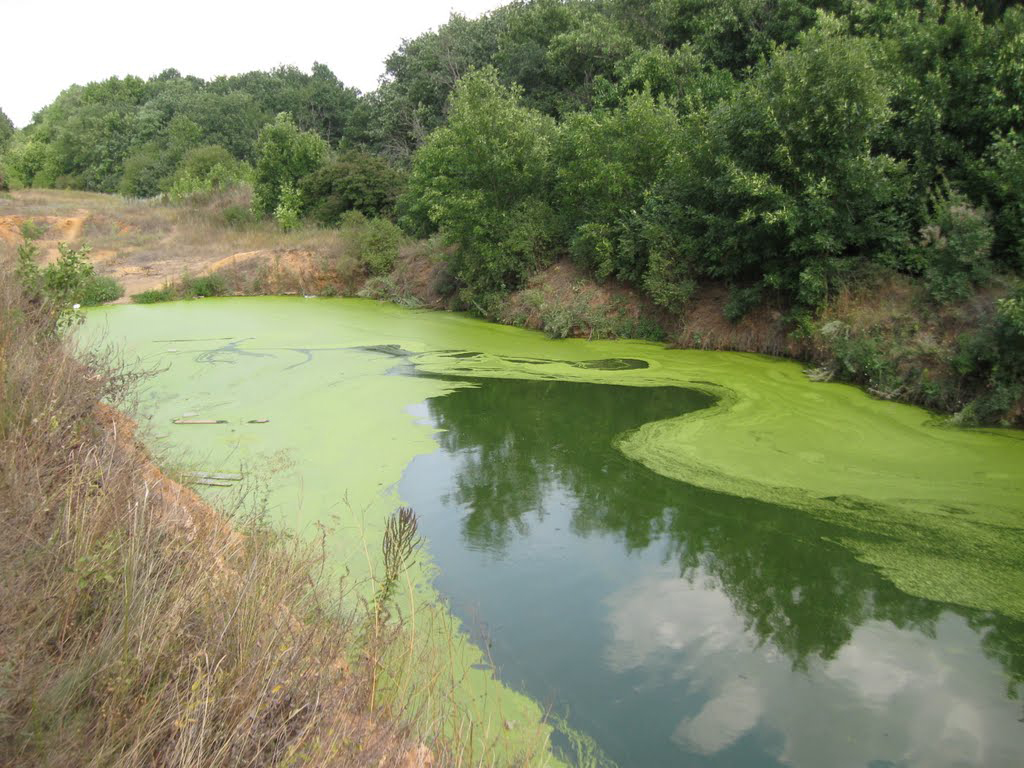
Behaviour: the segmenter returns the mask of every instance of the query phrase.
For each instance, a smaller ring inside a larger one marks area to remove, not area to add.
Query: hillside
[[[1024,400],[1013,390],[1017,368],[997,370],[1000,342],[1011,350],[1020,342],[1008,312],[1005,319],[996,310],[1018,306],[1012,278],[992,279],[961,300],[934,307],[922,285],[906,275],[881,272],[860,284],[842,289],[812,321],[795,332],[784,301],[765,302],[733,322],[725,317],[731,294],[726,282],[700,282],[685,313],[671,313],[622,281],[599,281],[570,260],[561,260],[533,274],[524,286],[510,293],[493,320],[543,331],[554,337],[647,338],[683,348],[730,350],[787,356],[807,362],[810,377],[857,382],[877,397],[923,405],[939,412],[959,413],[961,422],[996,421],[1019,425],[1024,417]],[[91,257],[99,274],[114,276],[127,287],[122,302],[149,291],[156,299],[218,294],[293,294],[327,296],[370,296],[411,306],[457,309],[459,300],[448,292],[450,248],[438,240],[395,239],[383,273],[375,274],[366,261],[368,246],[365,224],[354,222],[340,228],[304,227],[285,233],[269,222],[232,223],[224,215],[239,206],[237,192],[202,205],[165,205],[96,194],[37,190],[17,192],[0,202],[0,253],[13,257],[25,220],[44,227],[39,244],[44,262],[54,260],[58,241],[92,246]]]

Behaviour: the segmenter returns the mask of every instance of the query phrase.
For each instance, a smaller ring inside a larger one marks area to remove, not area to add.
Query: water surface
[[[270,514],[301,533],[328,529],[332,558],[356,574],[369,568],[364,552],[377,550],[383,519],[401,501],[417,508],[428,544],[416,578],[423,602],[443,595],[476,643],[465,648],[466,694],[480,716],[506,726],[491,731],[516,736],[541,715],[537,703],[492,684],[492,666],[508,686],[563,714],[622,766],[1019,765],[1024,749],[1024,712],[1015,697],[1024,673],[1024,480],[1024,440],[1013,430],[947,430],[921,410],[873,400],[850,386],[809,383],[796,364],[749,355],[668,350],[648,343],[562,341],[444,313],[414,312],[360,300],[209,299],[148,307],[117,307],[91,312],[87,332],[105,332],[161,371],[144,394],[142,408],[151,444],[210,472],[238,470],[267,478],[264,499]],[[173,425],[185,413],[227,422],[209,426]]]
[[[437,584],[498,665],[503,678],[569,714],[574,726],[595,735],[607,754],[622,766],[713,765],[769,766],[1018,765],[1024,748],[1024,712],[1006,693],[1021,679],[1021,623],[904,594],[829,539],[843,534],[834,527],[781,507],[707,491],[659,476],[613,448],[616,436],[645,423],[706,406],[706,396],[675,388],[642,389],[575,383],[495,380],[428,401],[421,418],[439,428],[440,451],[416,458],[406,471],[399,492],[416,506],[440,569]]]

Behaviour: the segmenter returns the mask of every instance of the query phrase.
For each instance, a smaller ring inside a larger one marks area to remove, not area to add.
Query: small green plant
[[[384,574],[374,598],[375,611],[379,621],[385,615],[388,605],[393,598],[399,577],[411,564],[413,556],[420,543],[418,535],[418,521],[412,507],[400,507],[388,520],[382,543]]]
[[[42,274],[38,264],[39,250],[35,243],[26,238],[17,248],[17,260],[15,270],[15,275],[22,287],[27,297],[32,300],[39,300],[42,296]]]
[[[289,183],[281,185],[279,201],[274,211],[274,218],[281,230],[287,232],[294,230],[299,226],[302,207],[302,193]]]
[[[21,224],[20,231],[25,241],[33,241],[39,239],[45,232],[45,228],[35,220],[27,219]]]
[[[924,276],[929,295],[936,303],[946,303],[967,298],[973,286],[986,280],[992,273],[991,250],[995,234],[986,211],[972,206],[965,197],[947,185],[932,194],[931,204],[932,212],[927,224],[922,228],[919,250],[924,267]]]
[[[168,285],[163,288],[145,291],[132,296],[132,302],[140,304],[149,304],[170,301],[175,298],[173,290]]]
[[[385,275],[391,272],[397,258],[402,237],[401,230],[389,220],[382,218],[376,218],[368,221],[361,251],[361,260],[370,274],[377,275]]]
[[[227,286],[224,278],[219,275],[191,276],[186,274],[182,277],[178,289],[179,294],[185,298],[195,298],[221,296],[227,292]]]
[[[243,228],[254,223],[258,220],[258,216],[247,206],[235,205],[226,207],[222,214],[225,224],[230,227],[235,228]]]

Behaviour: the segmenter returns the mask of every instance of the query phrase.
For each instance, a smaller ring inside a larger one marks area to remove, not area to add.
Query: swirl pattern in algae
[[[617,441],[623,453],[665,476],[718,491],[775,502],[838,525],[846,532],[838,541],[910,594],[1024,618],[1024,434],[1010,430],[971,430],[948,427],[922,409],[873,399],[855,387],[808,381],[797,363],[746,354],[666,349],[656,344],[626,341],[549,340],[539,333],[490,324],[455,314],[409,310],[365,300],[215,299],[150,307],[112,307],[90,313],[89,330],[104,328],[150,359],[165,359],[167,343],[156,339],[219,337],[224,341],[178,347],[193,356],[294,354],[296,366],[324,351],[364,350],[362,385],[350,359],[345,364],[350,387],[331,388],[328,372],[294,391],[315,398],[326,415],[344,422],[355,448],[347,448],[352,472],[318,477],[368,501],[396,481],[413,454],[430,450],[430,435],[401,409],[462,385],[442,382],[445,375],[567,380],[641,387],[670,385],[704,390],[717,398],[712,407],[642,426]],[[195,362],[175,361],[173,379],[187,379]],[[381,377],[386,371],[437,373],[435,377]],[[361,468],[358,454],[373,457],[373,469]]]

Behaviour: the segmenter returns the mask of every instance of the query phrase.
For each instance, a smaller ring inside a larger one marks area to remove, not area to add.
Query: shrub
[[[41,269],[37,266],[38,249],[31,240],[27,239],[19,246],[15,274],[27,297],[36,302],[45,302],[55,310],[54,321],[57,330],[71,324],[76,316],[71,305],[93,306],[115,300],[124,294],[123,286],[112,277],[96,275],[88,258],[89,246],[74,249],[62,242],[58,244],[59,256],[56,262]]]
[[[209,198],[215,193],[251,183],[253,174],[251,166],[237,160],[224,148],[215,145],[193,149],[186,154],[174,174],[167,189],[167,195],[172,203],[191,202],[199,202]]]
[[[59,243],[58,248],[60,255],[55,263],[49,265],[42,270],[42,287],[44,295],[58,306],[65,306],[71,304],[94,305],[114,300],[123,295],[123,287],[113,278],[95,275],[93,267],[88,259],[89,247],[84,246],[77,250],[64,243]]]
[[[256,222],[258,218],[254,212],[248,206],[236,205],[226,207],[222,214],[223,219],[226,225],[235,228],[243,228]]]
[[[40,224],[31,219],[27,219],[21,223],[20,232],[23,238],[27,241],[33,241],[41,238],[45,232],[45,228]]]
[[[124,287],[113,277],[94,274],[84,282],[80,294],[79,302],[84,306],[93,306],[117,300],[124,295]]]
[[[982,282],[990,276],[992,268],[990,256],[994,232],[986,212],[971,205],[965,197],[947,185],[932,195],[932,209],[928,221],[921,230],[920,254],[928,293],[935,302],[944,303],[966,298],[974,285]]]
[[[287,232],[294,230],[299,226],[302,207],[302,194],[292,184],[286,182],[281,186],[278,204],[274,210],[274,218],[281,230]]]
[[[389,220],[381,218],[376,218],[369,221],[366,227],[361,253],[361,260],[365,265],[367,270],[374,275],[386,275],[392,271],[399,251],[399,246],[402,240],[401,230]]]
[[[185,298],[211,297],[224,295],[227,291],[227,286],[224,278],[219,275],[195,276],[190,276],[186,274],[182,278],[179,285],[179,294]]]
[[[386,275],[393,270],[403,238],[403,232],[390,220],[382,218],[368,219],[359,211],[353,210],[343,214],[341,218],[341,228],[357,259],[367,273],[376,276]]]
[[[393,213],[396,199],[404,182],[404,175],[381,158],[361,150],[354,150],[344,154],[337,159],[305,176],[298,184],[309,207],[309,215],[318,222],[327,225],[336,225],[345,212],[355,210],[369,217],[388,216]]]
[[[723,309],[724,316],[731,322],[737,322],[762,301],[762,285],[757,285],[742,287],[733,287],[730,291],[728,299]]]
[[[328,147],[325,141],[314,133],[299,130],[290,114],[282,112],[260,131],[255,150],[255,159],[253,209],[263,214],[276,214],[285,185],[295,186],[303,178],[319,167],[327,156]]]
[[[169,286],[161,289],[148,290],[132,296],[132,302],[140,304],[149,304],[170,301],[175,298],[173,290]]]

